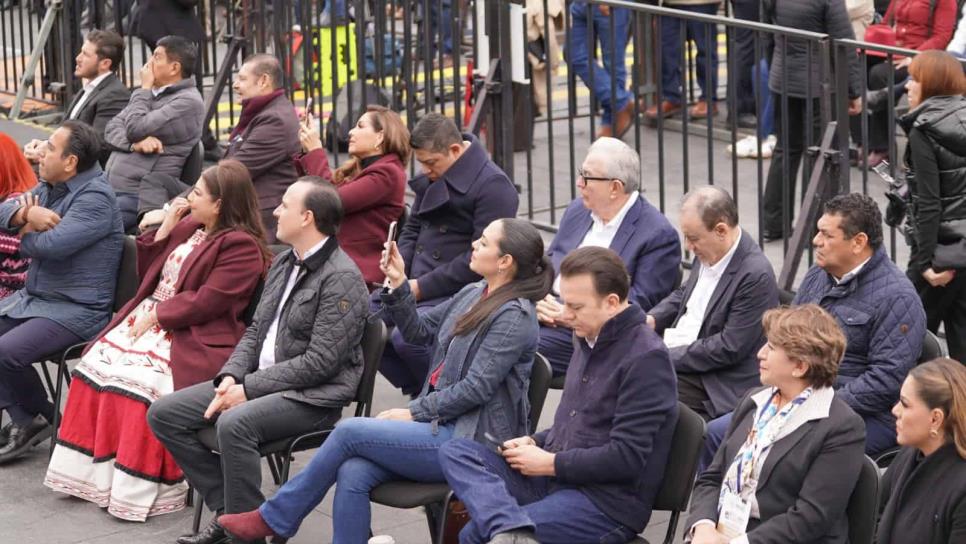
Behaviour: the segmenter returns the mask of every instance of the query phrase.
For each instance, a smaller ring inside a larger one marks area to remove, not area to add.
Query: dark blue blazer
[[[628,299],[647,311],[671,293],[679,273],[681,251],[678,235],[665,216],[640,195],[637,201],[627,212],[610,246],[623,260],[631,277],[631,289]],[[560,222],[559,229],[548,250],[548,255],[552,261],[555,272],[559,273],[560,264],[569,252],[577,248],[592,225],[591,211],[584,206],[582,199],[578,198],[569,205]]]
[[[697,340],[690,345],[669,349],[677,373],[696,374],[710,399],[706,410],[713,418],[734,410],[737,402],[749,388],[760,385],[757,352],[766,342],[761,322],[764,311],[779,305],[778,289],[772,266],[750,235],[743,231],[739,245],[718,283],[708,304]],[[687,303],[696,285],[701,265],[695,259],[695,265],[686,283],[650,311],[656,322],[656,329],[661,335],[666,328],[675,326],[686,311]]]
[[[470,134],[463,134],[464,140],[470,141],[470,146],[439,180],[432,182],[424,174],[412,179],[409,184],[415,194],[411,215],[400,235],[398,247],[405,263],[407,276],[417,280],[421,294],[421,302],[453,295],[466,285],[480,280],[480,276],[469,269],[472,240],[479,238],[486,226],[496,219],[516,217],[519,201],[516,189],[504,172],[492,161],[476,137]]]

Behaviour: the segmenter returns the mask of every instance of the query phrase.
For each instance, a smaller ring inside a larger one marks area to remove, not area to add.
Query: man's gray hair
[[[590,147],[586,156],[599,155],[603,157],[606,170],[606,177],[622,180],[624,186],[625,193],[629,194],[640,189],[640,161],[638,153],[623,141],[615,138],[607,137],[600,137]]]
[[[726,190],[716,186],[704,186],[689,191],[682,199],[681,208],[693,208],[706,228],[710,231],[719,223],[724,223],[728,226],[733,228],[737,226],[739,221],[737,204]]]

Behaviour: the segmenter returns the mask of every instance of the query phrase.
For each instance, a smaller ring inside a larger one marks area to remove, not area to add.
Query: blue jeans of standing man
[[[444,482],[444,477],[439,465],[438,449],[452,437],[452,427],[440,425],[435,433],[429,423],[384,420],[372,418],[353,418],[340,422],[313,457],[305,469],[279,489],[276,495],[260,507],[261,516],[277,535],[290,538],[297,532],[302,521],[323,499],[333,484],[337,483],[333,511],[333,542],[337,544],[367,542],[371,516],[369,491],[382,483],[393,480],[409,480],[421,482]]]
[[[455,439],[440,448],[439,459],[447,481],[466,506],[471,518],[459,535],[461,544],[479,544],[487,542],[497,534],[513,530],[526,529],[534,531],[536,539],[543,544],[583,542],[626,543],[635,536],[634,531],[609,518],[578,488],[561,485],[555,479],[547,477],[527,477],[512,469],[502,457],[489,447],[468,439]]]
[[[625,108],[631,99],[631,94],[627,89],[626,48],[629,35],[630,11],[624,8],[611,8],[611,15],[606,16],[600,11],[600,7],[582,2],[575,2],[570,6],[571,22],[571,32],[565,48],[565,57],[571,68],[591,91],[602,108],[602,125],[613,126],[614,114]],[[603,57],[603,67],[595,60],[591,65],[589,52],[599,44]],[[594,44],[589,43],[589,34],[592,28],[596,39]],[[611,16],[613,20],[613,29],[611,29]]]
[[[662,87],[663,99],[676,104],[683,104],[682,72],[687,67],[682,65],[682,47],[686,42],[686,38],[693,39],[697,47],[696,68],[699,86],[702,92],[702,100],[713,101],[717,99],[718,69],[717,30],[714,25],[690,20],[685,23],[686,36],[681,35],[682,24],[680,19],[661,17],[659,21],[661,36]],[[717,13],[718,3],[713,4],[672,6],[676,9],[711,15]],[[709,55],[711,73],[707,74],[707,65]],[[708,78],[710,74],[710,90],[708,86]]]

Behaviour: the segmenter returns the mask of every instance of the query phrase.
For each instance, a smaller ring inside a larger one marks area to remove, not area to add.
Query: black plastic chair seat
[[[565,387],[564,386],[566,375],[561,376],[553,377],[550,383],[550,389],[561,390]]]
[[[382,484],[370,491],[370,501],[383,505],[403,509],[409,509],[440,502],[445,499],[450,490],[449,486],[445,483],[422,483],[407,481],[394,481]]]

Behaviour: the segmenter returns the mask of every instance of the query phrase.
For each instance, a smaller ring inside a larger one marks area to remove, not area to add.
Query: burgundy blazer
[[[360,172],[356,178],[336,186],[342,200],[344,216],[338,235],[339,247],[354,260],[368,284],[381,284],[385,277],[378,266],[390,223],[399,219],[403,211],[406,182],[406,173],[403,165],[396,155],[388,153]],[[300,164],[308,175],[316,175],[328,178],[328,161],[322,149],[308,153],[302,157]]]
[[[156,305],[159,324],[172,334],[171,365],[175,390],[213,379],[228,359],[246,329],[242,316],[267,265],[256,240],[247,233],[235,230],[221,231],[198,246],[183,263],[173,297]],[[135,296],[118,312],[96,340],[100,339],[129,315],[134,308],[153,293],[160,279],[165,260],[176,247],[187,240],[201,225],[189,217],[182,220],[162,242],[154,242],[155,229],[137,238],[137,266],[140,283]]]

